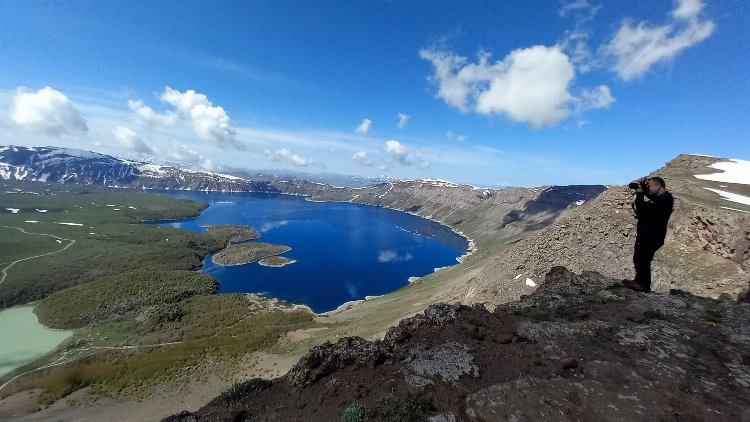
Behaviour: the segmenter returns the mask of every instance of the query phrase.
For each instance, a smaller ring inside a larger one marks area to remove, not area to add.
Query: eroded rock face
[[[336,344],[328,342],[313,349],[294,366],[287,375],[288,381],[292,386],[303,388],[311,385],[328,375],[347,366],[375,366],[382,363],[388,356],[388,348],[383,346],[380,342],[370,342],[358,337],[341,338]]]
[[[481,306],[438,304],[390,329],[382,341],[347,338],[313,348],[286,376],[270,381],[250,380],[246,386],[241,384],[195,413],[183,412],[167,420],[248,420],[253,421],[340,420],[346,408],[356,403],[364,408],[364,420],[417,417],[437,421],[557,420],[566,421],[695,420],[750,420],[750,304],[711,300],[682,292],[641,294],[623,288],[619,281],[593,272],[576,274],[557,266],[548,272],[536,292],[489,312]]]
[[[700,180],[694,175],[704,173],[716,173],[707,165],[722,160],[687,155],[679,157],[652,174],[665,177],[668,189],[675,195],[675,208],[670,220],[664,246],[658,251],[652,264],[653,282],[652,288],[662,292],[677,288],[700,296],[732,300],[747,299],[750,286],[750,216],[745,212],[729,209],[724,202],[719,202],[707,188],[720,188],[719,183]],[[550,225],[511,245],[497,255],[489,257],[480,274],[468,284],[465,295],[459,299],[463,303],[490,303],[495,305],[514,300],[533,289],[523,282],[528,278],[538,281],[551,266],[562,265],[576,272],[595,271],[613,278],[632,279],[634,275],[632,259],[635,239],[635,220],[631,207],[633,196],[625,186],[613,186],[594,199],[581,205],[577,212],[563,216]]]

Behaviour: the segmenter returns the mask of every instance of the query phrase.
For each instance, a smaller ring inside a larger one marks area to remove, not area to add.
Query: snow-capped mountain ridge
[[[267,191],[268,187],[239,177],[222,174],[183,169],[171,166],[121,159],[107,155],[81,150],[51,147],[34,147],[0,146],[0,179],[64,183],[93,184],[115,187],[125,187],[155,189],[180,189],[226,191]]]

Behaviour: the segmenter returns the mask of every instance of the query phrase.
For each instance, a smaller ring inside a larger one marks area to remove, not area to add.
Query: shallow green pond
[[[0,311],[0,376],[5,374],[44,355],[72,335],[73,331],[52,330],[39,323],[37,318],[33,311],[33,306],[20,306]]]

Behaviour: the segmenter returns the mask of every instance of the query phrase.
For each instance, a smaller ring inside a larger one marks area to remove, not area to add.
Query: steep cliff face
[[[599,195],[606,187],[599,185],[575,186],[559,186],[532,188],[487,189],[435,180],[418,180],[393,182],[360,189],[342,189],[326,191],[323,187],[311,194],[312,199],[324,201],[345,201],[386,207],[404,211],[440,222],[460,231],[480,243],[482,247],[504,245],[551,224],[560,216]]]
[[[739,204],[727,204],[706,188],[719,187],[718,183],[698,179],[694,175],[717,172],[706,166],[720,160],[698,156],[680,156],[652,174],[662,176],[676,199],[675,208],[669,224],[665,246],[657,253],[652,266],[654,288],[662,292],[677,288],[702,296],[737,300],[747,295],[750,278],[748,254],[750,235],[750,207]],[[625,279],[634,277],[632,259],[636,224],[631,207],[632,195],[625,186],[616,186],[610,188],[598,197],[580,207],[579,212],[562,217],[554,223],[521,240],[495,256],[489,257],[479,277],[473,279],[462,301],[498,304],[517,298],[528,291],[525,280],[538,280],[553,265],[563,265],[574,271],[596,271],[611,277]]]
[[[490,312],[480,305],[472,306],[438,304],[390,329],[382,341],[345,338],[313,348],[287,375],[271,381],[254,379],[238,384],[194,413],[184,412],[166,419],[170,421],[209,421],[232,420],[265,421],[318,420],[393,420],[474,421],[517,420],[744,420],[750,417],[750,304],[720,302],[680,292],[645,295],[622,288],[618,280],[590,272],[578,275],[558,266],[550,271],[535,293]]]

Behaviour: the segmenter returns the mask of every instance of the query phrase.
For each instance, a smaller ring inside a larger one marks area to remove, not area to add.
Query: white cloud
[[[437,51],[423,49],[419,51],[421,58],[431,61],[434,67],[434,75],[430,77],[431,81],[438,85],[438,96],[440,97],[450,105],[457,108],[462,111],[467,111],[467,107],[468,97],[470,93],[470,85],[476,85],[481,79],[474,76],[472,71],[478,65],[466,65],[466,58],[462,57],[443,51]]]
[[[406,127],[411,117],[412,116],[403,113],[399,113],[398,116],[399,120],[398,125],[397,125],[399,129],[402,129]]]
[[[467,137],[466,135],[460,135],[456,134],[451,131],[446,132],[446,137],[451,140],[454,141],[462,142],[466,141]]]
[[[413,255],[407,252],[403,255],[399,255],[396,251],[390,250],[384,250],[379,252],[378,262],[382,263],[393,262],[402,262],[409,261],[413,259]]]
[[[120,126],[118,125],[111,131],[118,146],[132,152],[140,154],[156,154],[155,150],[149,146],[132,130],[126,127]]]
[[[371,129],[371,126],[373,122],[369,119],[365,118],[355,130],[355,133],[360,134],[369,134]]]
[[[569,97],[568,86],[574,76],[574,69],[567,56],[557,47],[534,46],[526,49],[515,50],[508,55],[502,64],[502,68],[496,67],[496,71],[489,81],[489,88],[478,95],[477,102],[477,111],[483,114],[503,113],[517,121],[528,122],[537,128],[546,124],[553,125],[568,115],[565,105]]]
[[[362,150],[355,152],[351,158],[359,164],[364,166],[371,167],[375,165],[375,162],[371,159],[366,151]]]
[[[170,141],[170,146],[167,150],[165,157],[178,163],[197,167],[204,170],[212,170],[214,166],[213,162],[199,153],[180,143],[175,140]]]
[[[571,106],[576,98],[568,89],[575,75],[574,68],[568,57],[559,46],[548,47],[539,45],[529,48],[514,50],[501,61],[490,63],[491,54],[484,52],[480,52],[478,63],[468,63],[466,58],[440,51],[421,50],[419,55],[433,63],[435,72],[431,80],[439,86],[438,94],[446,103],[463,111],[472,111],[487,115],[504,115],[516,121],[528,123],[535,127],[555,124],[569,116],[572,111]]]
[[[603,84],[595,88],[590,88],[582,90],[580,94],[572,100],[573,102],[573,108],[577,114],[578,113],[593,109],[609,108],[615,101],[614,97],[612,96],[609,88]]]
[[[702,0],[679,0],[677,9],[672,12],[672,15],[677,19],[690,19],[696,17],[704,7]]]
[[[572,17],[574,21],[574,27],[566,31],[560,43],[561,48],[569,57],[571,61],[579,72],[585,73],[602,66],[601,60],[593,54],[589,45],[589,41],[591,37],[591,23],[602,6],[593,6],[586,0],[564,1],[559,12],[562,18]]]
[[[13,99],[13,108],[11,112],[11,120],[20,127],[49,135],[57,136],[66,134],[83,133],[88,132],[88,126],[86,122],[79,114],[65,95],[47,86],[36,92],[31,92],[22,87],[18,89]]]
[[[671,14],[672,20],[663,26],[653,26],[647,22],[640,22],[634,25],[627,21],[623,23],[611,41],[603,47],[603,53],[615,60],[614,69],[620,78],[627,81],[642,77],[654,64],[670,61],[684,50],[709,37],[715,29],[715,24],[709,20],[701,20],[699,16],[703,6],[702,2],[698,0],[679,0],[676,8]]]
[[[399,142],[395,140],[389,140],[385,142],[385,149],[387,153],[396,156],[402,156],[406,155],[407,150],[405,146]]]
[[[195,132],[201,139],[209,141],[220,147],[232,146],[238,149],[243,149],[242,145],[236,138],[236,129],[235,124],[228,116],[222,107],[213,105],[204,94],[197,93],[193,90],[188,90],[184,93],[167,86],[161,96],[161,100],[174,106],[180,113],[191,121]]]
[[[269,159],[273,161],[282,161],[297,166],[304,167],[308,166],[312,164],[312,160],[305,158],[293,153],[289,149],[283,148],[279,149],[272,153],[270,151],[266,151],[266,154]]]
[[[148,124],[152,124],[164,126],[172,126],[178,121],[178,115],[173,112],[168,112],[161,114],[154,111],[151,107],[147,106],[140,100],[128,100],[128,107],[134,112],[139,120]]]
[[[420,152],[410,152],[408,148],[397,140],[389,140],[385,142],[385,152],[399,163],[405,166],[417,166],[421,168],[426,168],[430,166],[430,163],[422,158]]]

